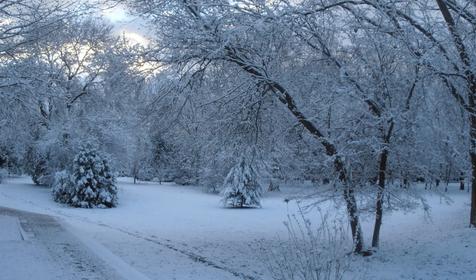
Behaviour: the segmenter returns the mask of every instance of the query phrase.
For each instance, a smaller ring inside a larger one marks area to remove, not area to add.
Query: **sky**
[[[117,35],[124,36],[134,44],[137,43],[143,45],[147,45],[149,41],[147,38],[143,22],[142,20],[129,14],[127,10],[124,6],[118,5],[114,7],[102,10],[102,16],[111,23],[114,27],[114,31]]]

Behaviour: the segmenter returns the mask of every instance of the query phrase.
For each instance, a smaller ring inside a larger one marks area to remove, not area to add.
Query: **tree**
[[[95,149],[90,145],[82,147],[80,151],[76,156],[73,164],[72,173],[70,177],[67,174],[61,173],[56,176],[55,186],[53,189],[54,199],[59,202],[66,203],[74,207],[89,208],[101,207],[102,208],[109,208],[117,206],[117,188],[115,184],[115,178],[109,166],[109,162]],[[68,183],[67,177],[70,178]]]
[[[64,1],[24,0],[4,0],[0,2],[0,18],[2,18],[2,23],[0,27],[0,57],[10,59],[16,54],[20,53],[25,54],[28,46],[42,39],[42,37],[47,35],[53,30],[61,27],[60,23],[62,19],[69,17],[74,13],[79,11],[79,5],[72,1]]]
[[[79,11],[79,6],[69,1],[17,0],[6,0],[0,2],[0,58],[2,62],[0,69],[0,115],[2,119],[0,126],[1,133],[0,138],[0,145],[13,146],[12,153],[22,163],[23,171],[32,172],[34,163],[24,160],[24,151],[31,148],[38,135],[38,127],[41,117],[40,113],[45,113],[42,103],[46,95],[53,95],[56,91],[51,89],[51,81],[48,77],[46,64],[36,59],[33,49],[35,44],[42,40],[55,30],[61,28],[61,21]],[[30,159],[37,158],[32,150]],[[20,169],[14,172],[21,173]]]
[[[420,125],[415,120],[413,124],[408,122],[408,116],[416,115],[410,111],[411,100],[420,91],[428,96],[428,89],[439,90],[428,84],[427,76],[437,77],[461,105],[467,110],[472,98],[458,93],[461,88],[471,89],[473,77],[468,71],[463,73],[461,69],[472,69],[467,49],[474,35],[470,26],[474,21],[474,5],[455,1],[332,1],[308,1],[300,3],[283,2],[284,7],[290,11],[283,13],[290,19],[283,21],[302,41],[312,49],[323,53],[330,63],[339,69],[344,82],[354,87],[356,100],[367,103],[369,111],[377,121],[373,126],[379,130],[380,143],[376,177],[377,193],[375,211],[376,215],[372,245],[377,248],[383,212],[382,198],[387,189],[386,181],[391,173],[392,150],[406,153],[406,158],[414,157],[407,147],[403,152],[398,146],[392,145],[392,141],[403,139],[422,139],[417,135],[413,135],[408,125],[416,127]],[[435,167],[431,167],[431,161],[427,161],[425,166],[405,166],[405,175],[417,171],[431,177],[438,172]],[[431,10],[439,10],[442,14],[450,36],[434,29],[441,21]],[[407,84],[398,85],[407,74],[396,70],[395,65],[400,65],[399,69],[408,69],[408,73],[415,72],[414,77],[409,77]],[[451,9],[462,19],[458,22],[451,18]],[[454,50],[443,41],[451,39],[455,46]],[[394,135],[396,131],[407,131],[408,135]],[[359,142],[374,133],[370,132],[360,137]],[[345,47],[340,44],[336,44],[334,40],[346,41]],[[468,82],[466,88],[460,82],[461,77]],[[282,21],[280,17],[274,16],[270,20]],[[402,96],[401,101],[394,102],[398,94]],[[372,70],[374,63],[379,71]],[[413,154],[421,154],[417,148]],[[366,122],[374,121],[366,118]],[[370,49],[372,55],[367,54]],[[422,157],[429,158],[429,154]],[[363,159],[357,161],[362,164]],[[402,91],[403,87],[409,90]],[[354,43],[360,38],[360,42]]]
[[[468,120],[468,137],[470,145],[468,154],[471,162],[472,189],[470,219],[470,224],[476,227],[476,118],[474,113],[476,109],[476,72],[474,62],[474,42],[475,38],[474,27],[476,23],[476,7],[474,1],[432,0],[408,1],[361,1],[357,2],[347,1],[327,1],[316,6],[314,10],[326,10],[333,9],[338,7],[349,12],[363,24],[377,28],[389,38],[396,38],[403,42],[402,48],[409,50],[435,78],[439,79],[440,83],[455,100],[466,112]],[[435,25],[445,26],[447,31],[433,29]],[[384,20],[376,22],[375,15]],[[417,45],[412,44],[416,41],[421,43]]]
[[[248,207],[260,207],[261,205],[260,201],[262,193],[262,188],[258,182],[257,174],[252,164],[249,159],[242,157],[236,165],[229,172],[224,182],[222,197],[223,195],[222,202],[225,207],[239,208]]]
[[[250,3],[246,1],[239,1],[243,6],[232,4],[226,1],[144,1],[138,0],[129,2],[138,12],[150,17],[156,26],[160,26],[160,30],[157,34],[160,47],[149,53],[158,61],[166,65],[180,66],[182,74],[201,77],[208,67],[222,64],[240,70],[258,86],[263,96],[270,95],[283,104],[287,111],[323,148],[327,156],[332,158],[334,170],[342,188],[342,196],[345,201],[355,245],[355,252],[361,252],[364,246],[355,193],[355,188],[351,185],[344,161],[336,146],[311,119],[307,117],[298,105],[292,92],[286,86],[286,80],[281,80],[271,70],[275,66],[271,50],[281,51],[280,46],[287,34],[277,32],[272,24],[266,24],[265,18],[269,10],[264,2]],[[247,32],[247,36],[242,36],[244,28]]]
[[[450,1],[436,0],[437,4],[446,24],[455,48],[458,54],[461,65],[461,73],[466,83],[466,90],[461,94],[456,92],[450,87],[453,94],[461,104],[460,105],[468,111],[470,123],[470,142],[469,155],[471,160],[472,178],[472,193],[471,198],[470,225],[476,228],[476,118],[475,114],[476,110],[476,66],[471,58],[467,44],[463,39],[464,34],[462,34],[461,27],[457,26],[453,17],[450,11],[450,6],[457,14],[463,9],[463,5],[455,1]],[[476,25],[476,6],[474,2],[468,1],[467,5],[472,5],[472,9],[467,10],[460,16],[466,23],[462,28],[464,29],[466,24],[473,27]],[[461,100],[466,94],[467,102]],[[473,41],[475,36],[471,36]]]

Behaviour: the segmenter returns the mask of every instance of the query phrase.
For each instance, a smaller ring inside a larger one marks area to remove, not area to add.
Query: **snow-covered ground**
[[[123,273],[135,273],[149,279],[269,279],[270,275],[263,264],[262,253],[257,247],[257,240],[263,240],[267,244],[277,244],[277,236],[287,236],[283,222],[288,214],[296,211],[294,204],[284,202],[284,194],[271,194],[263,199],[261,209],[223,209],[216,195],[203,193],[200,188],[179,186],[172,184],[142,183],[134,185],[127,177],[119,180],[119,207],[112,209],[75,209],[52,202],[49,189],[32,185],[30,178],[12,178],[0,185],[0,206],[55,216],[70,231],[113,268],[128,267]],[[476,230],[468,228],[469,194],[452,187],[449,194],[453,201],[450,206],[437,195],[428,193],[426,197],[432,208],[430,220],[420,209],[411,213],[396,212],[385,216],[382,230],[381,251],[369,258],[356,258],[351,268],[355,272],[349,273],[348,278],[369,279],[476,279]],[[364,221],[365,233],[369,239],[372,218]],[[13,220],[2,221],[11,224]],[[12,233],[6,233],[11,239]]]
[[[96,254],[96,250],[88,250],[84,244],[69,231],[64,228],[56,219],[50,216],[26,212],[0,207],[0,279],[11,280],[44,279],[54,279],[61,280],[65,279],[76,280],[92,279],[91,280],[115,279],[119,280],[138,279],[134,269],[129,269],[132,273],[126,270],[128,265],[122,262],[126,269],[119,270],[114,268],[119,266],[110,264]]]

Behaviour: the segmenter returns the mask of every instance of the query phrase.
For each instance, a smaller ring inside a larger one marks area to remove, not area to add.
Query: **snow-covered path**
[[[296,211],[292,203],[287,204],[283,200],[284,194],[276,194],[263,198],[263,209],[224,209],[220,207],[217,196],[203,193],[199,188],[178,186],[171,184],[144,183],[135,185],[125,178],[119,181],[119,207],[112,209],[74,209],[52,202],[48,188],[33,186],[28,178],[14,178],[0,185],[0,205],[55,216],[104,260],[116,267],[122,262],[131,269],[123,273],[135,271],[150,279],[271,279],[263,261],[263,254],[256,245],[259,239],[272,246],[279,236],[286,236],[283,224],[287,214]],[[469,193],[457,191],[455,186],[449,194],[454,203],[449,205],[437,195],[429,193],[424,194],[432,208],[430,220],[419,210],[409,213],[400,212],[386,213],[382,230],[381,251],[369,258],[356,258],[347,279],[403,279],[458,279],[463,280],[476,279],[476,231],[467,227]],[[368,217],[363,224],[366,237],[370,238],[372,219]]]
[[[119,273],[107,262],[96,255],[93,251],[88,249],[73,235],[52,217],[0,207],[0,279],[7,280],[52,279],[69,279],[73,280],[92,279],[112,279],[126,279],[125,275],[137,275]]]

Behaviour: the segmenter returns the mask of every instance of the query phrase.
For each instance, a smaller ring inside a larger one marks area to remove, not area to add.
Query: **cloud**
[[[132,31],[123,30],[122,33],[123,36],[129,41],[133,44],[139,44],[145,46],[149,44],[150,40],[145,37],[142,35],[136,32]]]
[[[113,31],[116,34],[124,37],[133,44],[140,44],[144,46],[148,45],[150,41],[145,35],[143,31],[144,27],[144,23],[141,19],[130,14],[127,10],[127,8],[121,5],[117,5],[110,8],[105,8],[101,10],[101,15],[112,24],[114,28]]]
[[[123,7],[119,6],[118,6],[111,8],[102,10],[101,13],[104,18],[108,20],[113,24],[121,24],[131,20],[132,18]]]

